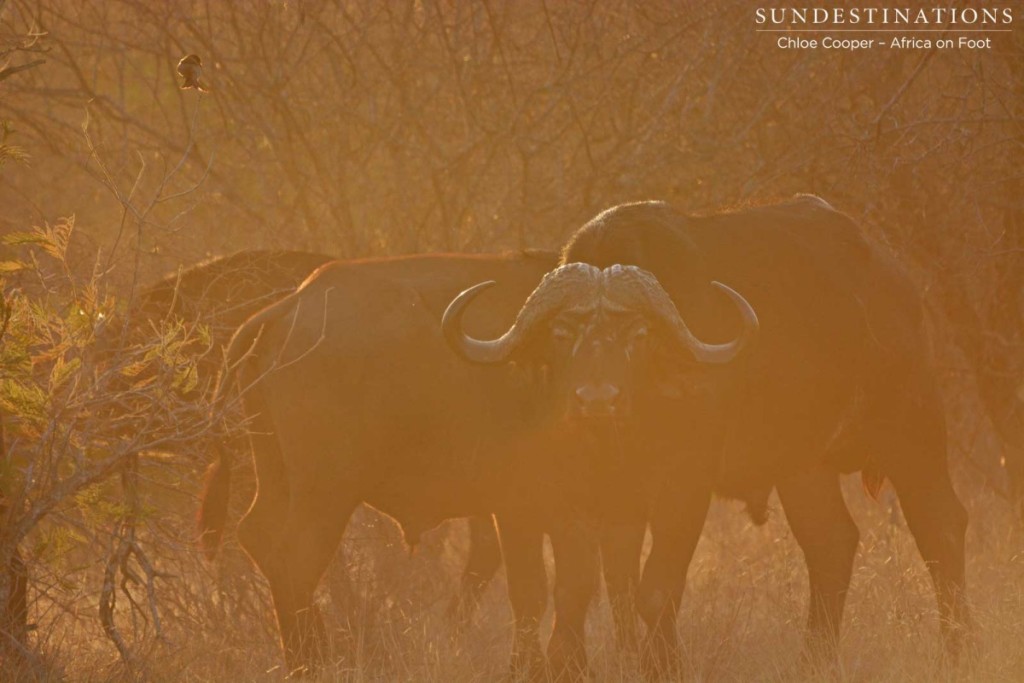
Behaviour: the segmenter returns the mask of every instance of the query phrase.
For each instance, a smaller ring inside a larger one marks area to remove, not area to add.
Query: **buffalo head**
[[[568,416],[583,418],[619,418],[628,416],[634,396],[657,390],[659,366],[654,360],[661,354],[680,356],[702,363],[728,363],[757,335],[758,319],[752,307],[741,295],[721,283],[712,283],[732,299],[743,320],[743,330],[734,340],[720,344],[703,343],[689,329],[669,296],[652,273],[633,266],[613,265],[603,270],[589,264],[569,263],[549,272],[527,299],[511,328],[496,340],[477,340],[464,333],[461,319],[470,302],[495,282],[483,282],[463,291],[449,305],[441,322],[446,341],[461,357],[473,363],[492,364],[515,360],[534,361],[549,368],[554,390],[561,394]]]

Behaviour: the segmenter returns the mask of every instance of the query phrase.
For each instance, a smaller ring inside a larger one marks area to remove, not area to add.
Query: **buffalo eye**
[[[576,338],[576,330],[571,326],[563,322],[555,321],[551,326],[549,330],[550,338],[550,348],[552,353],[557,357],[561,358],[570,353]]]

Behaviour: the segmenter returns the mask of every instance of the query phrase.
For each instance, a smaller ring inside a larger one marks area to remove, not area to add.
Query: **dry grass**
[[[800,652],[807,593],[805,564],[776,500],[768,524],[754,528],[735,502],[715,502],[692,565],[679,626],[688,681],[1017,681],[1024,677],[1024,655],[1018,646],[1024,633],[1024,555],[1020,554],[1021,540],[1003,502],[979,489],[966,497],[972,518],[969,540],[969,585],[979,629],[979,652],[972,666],[954,672],[940,668],[936,612],[929,578],[891,494],[877,504],[863,495],[857,477],[846,481],[846,497],[863,536],[846,611],[840,670],[823,673],[805,667]],[[323,681],[489,681],[502,677],[509,649],[511,615],[500,574],[490,587],[473,622],[461,636],[453,637],[444,611],[457,586],[467,538],[463,522],[452,522],[431,533],[411,557],[392,522],[367,509],[355,515],[337,561],[322,583],[320,602],[334,637],[336,663],[319,676]],[[184,546],[166,551],[162,567],[178,576],[164,583],[164,641],[146,635],[140,669],[153,681],[280,681],[285,678],[265,585],[230,539],[217,566],[208,569]],[[89,613],[63,614],[45,596],[36,602],[41,662],[36,672],[40,680],[108,681],[128,678]],[[602,595],[593,605],[588,623],[588,646],[596,679],[603,681],[640,681],[634,661],[616,652],[607,603]]]

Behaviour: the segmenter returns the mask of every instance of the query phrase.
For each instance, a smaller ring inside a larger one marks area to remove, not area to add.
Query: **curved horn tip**
[[[453,317],[460,314],[465,305],[483,291],[497,284],[494,280],[481,282],[466,289],[461,292],[449,303],[444,312],[442,318],[442,325],[449,323]]]
[[[460,293],[459,297],[467,295],[474,295],[477,293],[496,285],[498,281],[492,280],[483,281],[464,290]]]
[[[751,304],[743,295],[730,287],[714,280],[712,284],[727,295],[739,310],[739,315],[743,320],[743,329],[734,342],[736,352],[743,348],[751,345],[761,332],[761,322],[758,318],[758,313]]]
[[[739,292],[727,285],[718,281],[712,281],[712,285],[725,293],[742,309],[744,318],[755,326],[759,325],[758,316],[752,305]]]
[[[447,343],[459,356],[473,363],[490,364],[503,362],[512,350],[506,339],[508,333],[498,340],[486,341],[476,340],[464,333],[462,329],[462,316],[469,305],[482,291],[495,285],[496,281],[491,280],[479,283],[464,290],[453,299],[446,309],[442,317],[442,333]]]

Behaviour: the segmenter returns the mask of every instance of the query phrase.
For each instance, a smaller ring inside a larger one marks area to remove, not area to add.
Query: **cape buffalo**
[[[528,298],[511,330],[492,342],[464,335],[458,319],[482,287],[470,288],[452,302],[443,324],[452,346],[471,363],[519,362],[541,343],[560,349],[551,374],[560,378],[560,410],[601,430],[611,424],[634,456],[603,494],[612,510],[603,523],[621,528],[616,552],[605,551],[606,572],[619,572],[624,583],[635,582],[644,517],[649,517],[654,543],[638,589],[638,604],[658,666],[672,666],[676,659],[676,616],[691,558],[713,493],[746,501],[754,521],[763,521],[768,495],[776,488],[792,530],[806,557],[810,583],[808,642],[813,651],[833,654],[859,536],[840,492],[839,473],[862,470],[865,486],[874,494],[887,477],[895,486],[907,521],[935,584],[943,643],[955,656],[970,620],[964,594],[964,540],[967,518],[948,475],[943,409],[928,362],[919,296],[900,268],[879,249],[869,244],[853,221],[816,197],[803,195],[784,203],[702,217],[685,216],[661,201],[619,205],[600,214],[577,231],[563,250],[562,266],[544,279],[561,290],[557,303],[543,308]],[[634,280],[657,279],[671,298],[636,299],[634,305],[595,305],[595,291],[607,291],[628,271]],[[694,342],[749,338],[759,319],[759,338],[733,363],[718,366],[693,361],[715,359],[723,348]]]
[[[237,328],[259,310],[291,293],[317,268],[336,259],[330,255],[312,252],[277,250],[249,250],[210,260],[166,277],[144,288],[137,297],[130,316],[132,328],[144,333],[148,322],[168,318],[198,321],[209,327],[212,349],[218,350],[227,345]],[[458,592],[453,598],[449,611],[458,625],[464,622],[477,606],[485,588],[501,565],[501,550],[492,519],[488,516],[468,518],[469,552]],[[388,259],[374,261],[363,266],[374,270],[384,277],[405,279],[404,264],[412,264],[412,278],[428,276],[419,260]],[[527,272],[533,274],[538,267],[552,267],[557,259],[554,254],[535,250],[527,252],[519,260]],[[211,352],[199,360],[199,377],[216,377],[221,361],[220,353]],[[510,259],[499,257],[503,269],[507,267]],[[107,334],[115,334],[120,331],[108,326]],[[438,261],[437,266],[445,268],[444,261]]]
[[[215,349],[227,343],[238,326],[256,312],[293,291],[318,267],[335,259],[330,255],[309,252],[276,250],[249,250],[213,259],[169,275],[141,290],[132,306],[131,324],[141,329],[147,321],[178,317],[187,321],[199,321],[209,326]],[[204,359],[211,376],[215,374],[219,363],[217,359]]]
[[[546,406],[536,392],[538,368],[524,366],[483,368],[466,366],[449,350],[441,335],[439,320],[446,303],[465,286],[486,277],[501,281],[495,305],[467,319],[479,334],[493,334],[510,324],[522,301],[555,262],[555,255],[494,257],[443,255],[332,263],[318,270],[298,291],[254,316],[238,329],[228,349],[218,395],[225,402],[237,380],[249,424],[258,482],[257,495],[237,530],[240,543],[269,581],[289,669],[313,669],[322,656],[323,628],[311,598],[355,505],[365,502],[397,519],[411,545],[425,531],[446,518],[497,513],[511,592],[516,604],[529,603],[531,615],[516,632],[515,659],[534,663],[540,657],[535,634],[547,595],[540,541],[552,518],[573,519],[563,502],[567,486],[581,486],[578,476],[569,476],[575,438],[548,437]],[[200,518],[203,544],[213,551],[225,523],[230,450],[223,447],[209,475]],[[521,582],[518,577],[540,573],[541,582]]]

